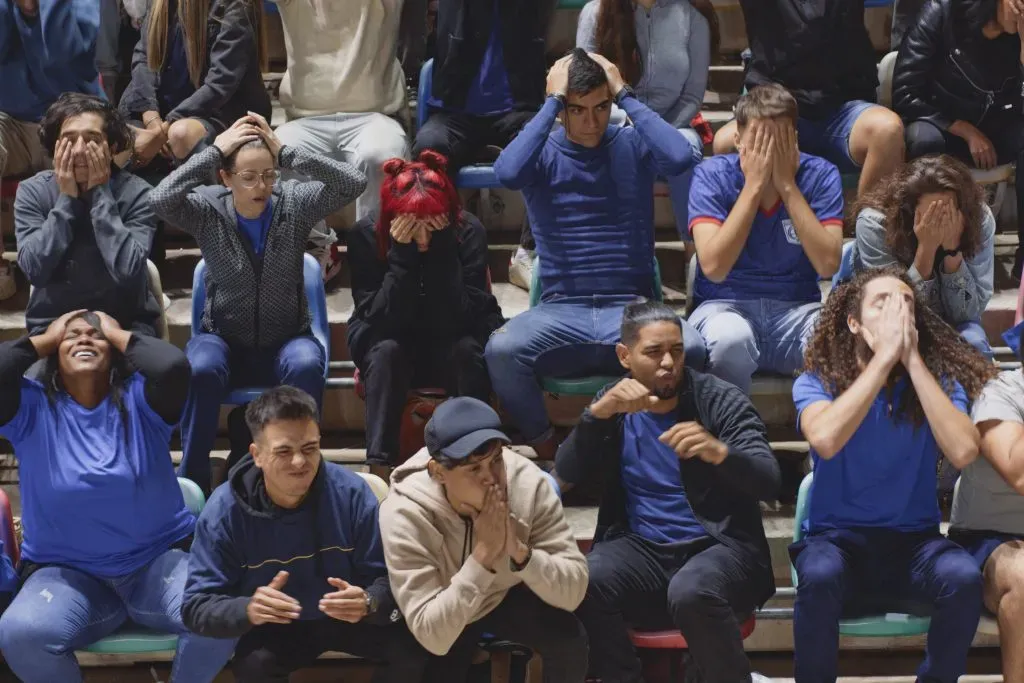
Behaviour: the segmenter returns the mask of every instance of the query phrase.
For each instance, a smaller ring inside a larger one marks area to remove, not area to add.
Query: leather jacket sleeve
[[[929,0],[922,8],[916,22],[907,33],[899,49],[893,80],[893,109],[906,122],[921,120],[927,121],[946,131],[953,122],[928,95],[928,89],[934,74],[950,47],[947,43],[945,24],[948,20],[949,4],[936,0]]]

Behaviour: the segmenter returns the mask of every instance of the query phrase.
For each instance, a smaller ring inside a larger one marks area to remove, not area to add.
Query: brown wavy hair
[[[642,77],[643,68],[639,53],[636,31],[633,0],[600,0],[596,29],[596,40],[597,52],[614,63],[627,83],[636,86]],[[690,4],[702,14],[709,23],[711,63],[715,63],[718,57],[720,42],[720,24],[716,13],[710,0],[689,0]]]
[[[847,230],[855,233],[856,219],[864,209],[875,209],[884,215],[886,245],[897,261],[907,267],[913,264],[918,243],[914,230],[915,213],[919,199],[927,193],[952,192],[965,221],[960,247],[965,259],[974,256],[981,243],[981,229],[985,214],[985,191],[973,179],[969,168],[962,162],[948,155],[919,157],[899,168],[858,200],[848,218]]]
[[[870,357],[871,352],[861,337],[852,333],[848,326],[848,317],[860,320],[865,287],[869,282],[881,277],[893,277],[915,289],[905,270],[895,265],[884,268],[864,270],[831,292],[822,308],[813,335],[804,354],[804,371],[814,374],[835,397],[844,393],[863,372],[858,360]],[[952,328],[926,306],[915,305],[915,322],[918,332],[918,349],[929,371],[939,380],[947,394],[951,394],[954,381],[960,383],[971,401],[979,395],[986,382],[997,375],[997,368],[973,348]],[[899,419],[911,419],[917,426],[924,423],[924,413],[914,387],[910,384],[892,413]]]

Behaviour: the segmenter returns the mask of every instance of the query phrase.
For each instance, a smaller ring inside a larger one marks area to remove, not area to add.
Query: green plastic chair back
[[[176,651],[178,636],[131,625],[83,648],[82,651],[97,654],[112,654],[119,655],[160,653],[158,652]],[[205,497],[200,487],[193,481],[179,477],[178,482],[187,508],[196,516],[200,514],[205,504]]]
[[[927,633],[930,625],[930,618],[898,613],[887,613],[882,615],[840,620],[839,629],[841,635],[857,637],[881,637],[914,636]],[[795,514],[793,540],[797,542],[803,538],[803,525],[808,516],[810,494],[813,481],[813,473],[809,473],[803,480],[799,488]],[[793,586],[798,586],[798,578],[795,568],[791,563],[791,573]]]

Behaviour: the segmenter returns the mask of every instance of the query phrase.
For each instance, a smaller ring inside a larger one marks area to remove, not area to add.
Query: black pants
[[[475,116],[462,113],[434,110],[417,134],[414,142],[413,157],[426,148],[432,149],[446,156],[449,160],[448,173],[454,178],[460,169],[479,160],[479,150],[489,145],[503,148],[513,139],[536,112],[530,111],[515,111],[496,116]]]
[[[583,683],[587,675],[588,657],[587,637],[582,625],[573,613],[553,607],[545,603],[523,584],[510,590],[498,607],[481,619],[468,626],[446,655],[431,661],[423,683],[464,683],[479,643],[483,634],[490,634],[499,639],[521,644],[539,654],[543,662],[543,683]]]
[[[925,155],[945,153],[960,159],[973,166],[973,160],[967,143],[961,138],[924,121],[915,121],[906,126],[907,159],[911,160]],[[1016,163],[1018,168],[1024,168],[1024,122],[1019,117],[999,116],[990,118],[978,127],[991,141],[996,151],[999,164]],[[1022,245],[1024,245],[1024,173],[1017,173],[1015,183],[1018,223],[1018,233]]]
[[[470,396],[486,402],[490,400],[491,386],[483,352],[486,341],[468,335],[451,344],[428,343],[426,339],[399,342],[393,339],[381,339],[368,350],[364,357],[355,359],[365,390],[367,463],[396,465],[399,457],[400,425],[408,391],[415,388],[430,387],[443,387],[448,396]]]
[[[588,556],[590,575],[587,596],[577,612],[587,631],[590,643],[590,675],[607,683],[635,683],[641,679],[641,664],[628,637],[627,625],[650,629],[678,628],[687,641],[691,657],[703,680],[713,683],[743,683],[750,680],[750,664],[744,652],[740,625],[757,607],[758,582],[755,568],[735,551],[709,537],[669,551],[634,534],[627,534],[596,544]]]
[[[236,648],[233,663],[233,672],[237,683],[287,683],[290,673],[313,664],[320,655],[328,651],[340,651],[379,662],[371,683],[414,683],[419,682],[430,658],[429,653],[418,644],[403,623],[385,626],[380,626],[362,623],[352,624],[328,618],[294,622],[288,625],[268,624],[255,627],[241,638]]]

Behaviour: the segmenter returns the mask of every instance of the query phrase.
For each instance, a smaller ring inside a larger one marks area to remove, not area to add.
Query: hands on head
[[[548,72],[546,90],[547,95],[557,95],[563,97],[568,97],[569,70],[575,56],[571,53],[557,60]],[[605,72],[610,92],[614,99],[624,87],[625,82],[621,75],[617,66],[600,54],[594,53],[587,53]]]
[[[234,153],[240,147],[250,142],[262,139],[265,143],[276,161],[283,146],[264,117],[254,112],[250,112],[245,116],[239,119],[229,128],[222,133],[215,139],[214,144],[225,157]]]
[[[44,332],[33,337],[34,345],[40,358],[44,358],[56,353],[67,332],[67,327],[72,320],[88,312],[87,309],[78,309],[64,314],[53,321]],[[114,318],[101,311],[92,311],[100,321],[100,331],[107,340],[113,343],[122,336],[131,334],[124,331]]]

